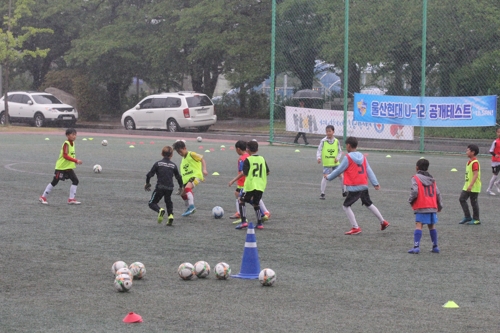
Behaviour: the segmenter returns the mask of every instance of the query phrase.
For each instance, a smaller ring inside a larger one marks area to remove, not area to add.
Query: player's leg
[[[261,211],[259,203],[261,200],[263,193],[262,191],[253,191],[252,200],[254,202],[253,205],[256,216],[257,221],[257,225],[256,228],[259,229],[263,229],[263,224]]]
[[[271,215],[269,211],[265,205],[262,199],[259,201],[259,205],[262,217],[263,222],[268,221]]]
[[[165,214],[165,209],[161,208],[158,204],[161,199],[162,199],[163,195],[162,191],[156,188],[155,189],[152,194],[151,197],[150,201],[148,203],[149,208],[158,213],[158,215],[157,220],[160,225],[162,223],[164,214]]]
[[[433,247],[431,251],[433,253],[439,253],[440,251],[439,247],[438,246],[438,235],[437,230],[435,227],[435,225],[438,221],[437,213],[433,213],[432,215],[431,213],[431,223],[428,224],[428,227]]]
[[[235,228],[236,229],[244,229],[248,226],[246,214],[246,204],[245,206],[246,201],[245,198],[247,194],[245,193],[243,189],[241,189],[239,194],[239,198],[238,203],[239,201],[239,212],[241,219],[240,218],[239,223]],[[239,221],[234,221],[237,222]]]
[[[40,195],[39,202],[43,204],[48,204],[47,199],[48,196],[54,187],[58,184],[61,171],[55,170],[54,176],[52,182],[47,185],[46,188],[41,196]]]
[[[320,199],[324,200],[325,198],[325,193],[327,182],[327,181],[324,177],[324,175],[327,175],[331,173],[332,169],[333,168],[327,167],[323,167],[323,171],[321,183],[320,188],[321,193],[320,194]]]
[[[172,225],[174,219],[173,210],[173,203],[171,199],[172,191],[174,190],[164,190],[164,199],[166,206],[168,218],[166,225]]]
[[[486,189],[487,194],[492,195],[492,196],[496,195],[493,191],[493,186],[494,186],[498,176],[498,172],[499,166],[492,166],[492,176],[489,183],[487,190]],[[498,191],[498,187],[497,185],[497,189]]]
[[[196,211],[196,209],[194,205],[194,196],[193,191],[192,191],[195,186],[200,183],[200,179],[194,177],[189,180],[189,181],[185,186],[185,198],[183,197],[186,203],[186,199],[187,201],[188,205],[187,209],[182,215],[182,216],[186,216],[190,215]]]
[[[420,251],[420,243],[422,235],[422,228],[423,222],[425,219],[425,215],[427,214],[415,214],[416,222],[415,221],[416,226],[414,232],[414,245],[412,249],[408,250],[408,253],[413,254],[418,254]]]
[[[237,188],[234,193],[235,195],[236,201],[235,199],[236,209],[236,213],[231,216],[230,215],[230,219],[240,219],[241,216],[239,210],[240,212],[240,207],[239,209],[240,204],[239,200],[240,194],[240,190],[241,192],[242,188]]]
[[[460,224],[464,224],[470,222],[472,219],[468,205],[467,201],[469,197],[470,192],[469,192],[462,190],[459,200],[461,206],[464,214],[464,218],[458,223]]]
[[[471,192],[469,198],[470,196],[470,200],[472,209],[472,220],[468,222],[468,224],[473,225],[478,225],[480,224],[479,211],[478,197],[479,193],[475,192]]]
[[[80,202],[75,199],[77,188],[79,181],[73,169],[72,169],[64,171],[66,172],[65,178],[66,176],[72,181],[72,185],[70,187],[70,191],[69,195],[68,204],[73,204],[78,205],[82,203]]]
[[[349,193],[344,201],[343,205],[342,207],[351,225],[351,230],[347,232],[344,233],[347,235],[354,235],[359,234],[361,233],[361,229],[357,223],[355,216],[351,208],[352,204],[354,204],[360,197],[361,199],[361,192],[349,192]]]
[[[382,215],[378,209],[372,202],[370,198],[368,190],[364,190],[366,191],[362,191],[361,197],[362,205],[366,206],[378,219],[380,223],[381,229],[381,230],[385,230],[390,224],[385,220],[384,219]]]

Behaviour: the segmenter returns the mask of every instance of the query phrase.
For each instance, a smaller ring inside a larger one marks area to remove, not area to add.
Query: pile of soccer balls
[[[126,292],[130,290],[132,286],[134,279],[139,280],[143,278],[146,273],[146,269],[144,265],[140,262],[135,262],[128,266],[124,261],[118,261],[113,264],[111,269],[114,276],[115,276],[114,285],[116,290],[120,292]]]

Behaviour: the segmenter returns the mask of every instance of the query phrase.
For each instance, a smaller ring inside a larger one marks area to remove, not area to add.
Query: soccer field
[[[1,332],[332,332],[497,332],[500,324],[500,294],[497,281],[500,272],[498,243],[500,228],[498,217],[500,196],[486,196],[485,191],[491,175],[489,157],[480,156],[483,190],[479,198],[482,225],[477,226],[459,225],[462,213],[458,199],[462,188],[467,157],[463,156],[425,155],[430,162],[429,172],[435,177],[443,196],[444,206],[437,225],[441,254],[432,254],[428,231],[423,231],[421,255],[410,255],[406,252],[413,244],[414,216],[407,199],[416,162],[422,155],[364,151],[362,139],[357,150],[364,152],[381,185],[380,191],[370,190],[371,199],[391,226],[383,232],[372,214],[358,202],[352,207],[363,233],[356,236],[344,236],[351,227],[341,207],[343,200],[338,179],[328,183],[325,200],[319,200],[322,167],[316,163],[314,148],[260,145],[259,153],[266,158],[271,171],[263,198],[272,215],[263,230],[255,230],[261,268],[269,267],[277,272],[277,281],[273,287],[262,287],[257,280],[230,279],[226,281],[216,280],[212,271],[207,279],[181,280],[176,273],[180,263],[206,260],[213,268],[221,260],[231,265],[233,275],[240,270],[246,235],[245,230],[235,230],[229,216],[235,212],[234,188],[227,185],[236,174],[237,154],[231,148],[235,141],[206,140],[196,143],[197,133],[185,134],[188,149],[204,154],[209,174],[204,183],[194,189],[196,213],[183,219],[184,204],[179,196],[173,196],[175,220],[173,228],[156,224],[156,214],[147,205],[151,192],[144,192],[145,176],[155,161],[161,159],[161,148],[174,142],[174,137],[119,136],[79,132],[76,142],[76,156],[84,162],[75,169],[79,180],[77,199],[83,203],[78,206],[67,206],[70,181],[60,182],[48,198],[49,205],[38,204],[38,198],[52,178],[56,159],[65,137],[63,129],[48,133],[0,133],[0,262],[3,268],[0,278]],[[144,263],[147,270],[145,278],[135,282],[129,293],[117,293],[113,286],[112,264],[118,260]],[[130,311],[140,314],[144,322],[139,324],[126,324],[121,321]],[[211,218],[211,208],[222,205],[226,214],[220,221]],[[442,308],[450,299],[459,304],[459,309]],[[101,164],[102,174],[92,173],[93,164]],[[173,161],[179,165],[181,157],[174,153]],[[102,139],[108,140],[108,147],[100,145]],[[248,216],[254,221],[253,211]]]

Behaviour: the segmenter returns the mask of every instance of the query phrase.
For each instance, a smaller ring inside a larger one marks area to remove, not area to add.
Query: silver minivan
[[[123,113],[121,120],[122,125],[127,129],[131,130],[136,129],[165,129],[171,132],[178,132],[185,128],[198,128],[199,131],[203,132],[207,131],[210,126],[215,123],[217,119],[213,102],[207,95],[194,92],[176,92],[174,93],[164,93],[151,95],[143,99],[133,108]]]

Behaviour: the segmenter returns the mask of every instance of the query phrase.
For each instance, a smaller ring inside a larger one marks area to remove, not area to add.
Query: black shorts
[[[248,203],[252,202],[253,205],[259,205],[259,203],[262,198],[263,193],[262,191],[254,190],[253,191],[247,192],[242,192],[241,191],[244,202],[248,202]]]
[[[498,175],[500,171],[500,165],[496,166],[492,166],[492,172],[494,175]]]
[[[68,169],[70,170],[55,170],[54,177],[55,178],[59,180],[65,181],[67,179],[71,179],[75,177],[76,177],[76,175],[73,169]]]
[[[370,198],[368,190],[365,190],[356,192],[349,191],[347,196],[343,204],[343,206],[348,207],[350,206],[360,199],[361,199],[362,205],[364,205],[368,207],[373,204]]]

